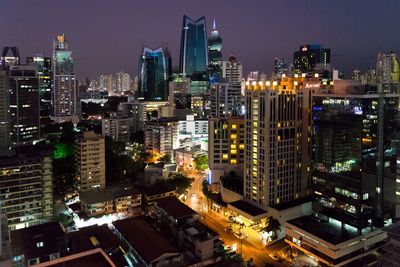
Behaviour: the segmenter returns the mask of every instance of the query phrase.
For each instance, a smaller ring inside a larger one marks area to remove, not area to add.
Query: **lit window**
[[[37,242],[36,244],[37,248],[43,247],[44,246],[44,242],[40,241],[42,242]]]
[[[223,154],[222,158],[223,156],[223,159],[228,159],[228,155],[227,154]]]
[[[237,127],[237,125],[236,124],[232,124],[232,129],[236,129]]]
[[[237,160],[235,159],[231,159],[230,162],[232,164],[236,164],[237,162]]]

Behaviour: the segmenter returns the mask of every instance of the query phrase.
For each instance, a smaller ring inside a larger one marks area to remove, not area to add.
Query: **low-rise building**
[[[10,233],[13,261],[13,266],[29,266],[57,259],[63,256],[66,248],[66,240],[65,233],[61,225],[57,222],[52,222],[25,228],[12,231]]]
[[[220,244],[219,235],[204,225],[199,220],[199,215],[193,210],[180,201],[175,197],[166,197],[155,201],[153,207],[155,215],[157,219],[157,223],[160,229],[168,229],[171,238],[177,242],[179,248],[184,250],[189,255],[192,260],[200,262],[214,257],[218,246]]]
[[[142,194],[144,201],[148,202],[152,202],[155,200],[167,197],[176,196],[176,188],[172,187],[169,188],[162,184],[156,184],[154,185],[135,185],[135,186],[139,191]]]
[[[123,245],[126,249],[126,256],[134,263],[143,266],[183,266],[183,254],[163,236],[148,222],[146,217],[138,216],[140,217],[130,218],[113,222],[116,234],[121,240]]]
[[[285,241],[293,247],[316,259],[325,265],[338,267],[346,265],[373,253],[385,244],[384,240],[387,238],[387,234],[384,230],[373,227],[364,229],[361,234],[353,227],[342,223],[332,218],[324,218],[325,216],[318,217],[314,215],[309,215],[290,220],[285,223],[286,236]]]
[[[161,163],[154,163],[148,164],[145,168],[145,173],[144,171],[146,185],[147,184],[153,184],[157,182],[158,180],[167,179],[173,174],[177,173],[178,169],[178,168],[177,164],[171,164],[163,163],[159,162]]]
[[[128,212],[126,213],[136,212],[140,209],[141,201],[141,195],[139,191],[132,187],[108,187],[102,190],[96,190],[84,192],[80,193],[81,210],[86,213],[89,217],[94,216],[111,213],[120,213]]]

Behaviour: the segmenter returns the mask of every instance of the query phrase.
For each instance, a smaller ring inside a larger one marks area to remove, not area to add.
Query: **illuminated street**
[[[221,238],[225,243],[225,246],[231,246],[236,244],[237,249],[237,253],[241,253],[245,261],[253,258],[255,266],[263,266],[267,263],[271,263],[275,266],[287,266],[286,264],[277,262],[270,258],[269,254],[274,253],[274,251],[268,249],[263,245],[260,234],[256,231],[250,228],[245,228],[244,232],[248,233],[248,237],[242,241],[242,245],[241,247],[240,240],[231,233],[224,230],[229,224],[224,216],[212,210],[207,207],[206,199],[202,192],[202,181],[205,174],[192,172],[188,175],[195,179],[188,193],[188,197],[186,204],[196,211],[201,214],[203,223],[205,224],[213,230],[220,234]]]

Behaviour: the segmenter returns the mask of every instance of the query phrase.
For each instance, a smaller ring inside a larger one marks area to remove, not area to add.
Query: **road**
[[[204,174],[198,173],[187,173],[187,175],[195,179],[188,193],[188,199],[186,200],[186,204],[199,213],[202,218],[202,222],[214,231],[218,233],[226,245],[231,245],[236,244],[238,253],[242,253],[242,257],[246,260],[252,258],[255,266],[263,267],[267,262],[279,267],[287,265],[272,260],[268,255],[275,252],[264,247],[260,235],[253,230],[249,237],[242,241],[242,246],[240,246],[240,240],[231,233],[224,230],[228,223],[224,216],[207,208],[206,200],[202,192],[202,182]]]

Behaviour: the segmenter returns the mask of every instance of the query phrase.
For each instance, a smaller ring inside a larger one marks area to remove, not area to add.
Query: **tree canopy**
[[[206,154],[199,154],[201,155],[197,155],[194,160],[195,166],[196,169],[200,171],[204,171],[204,170],[208,169],[208,155]]]

